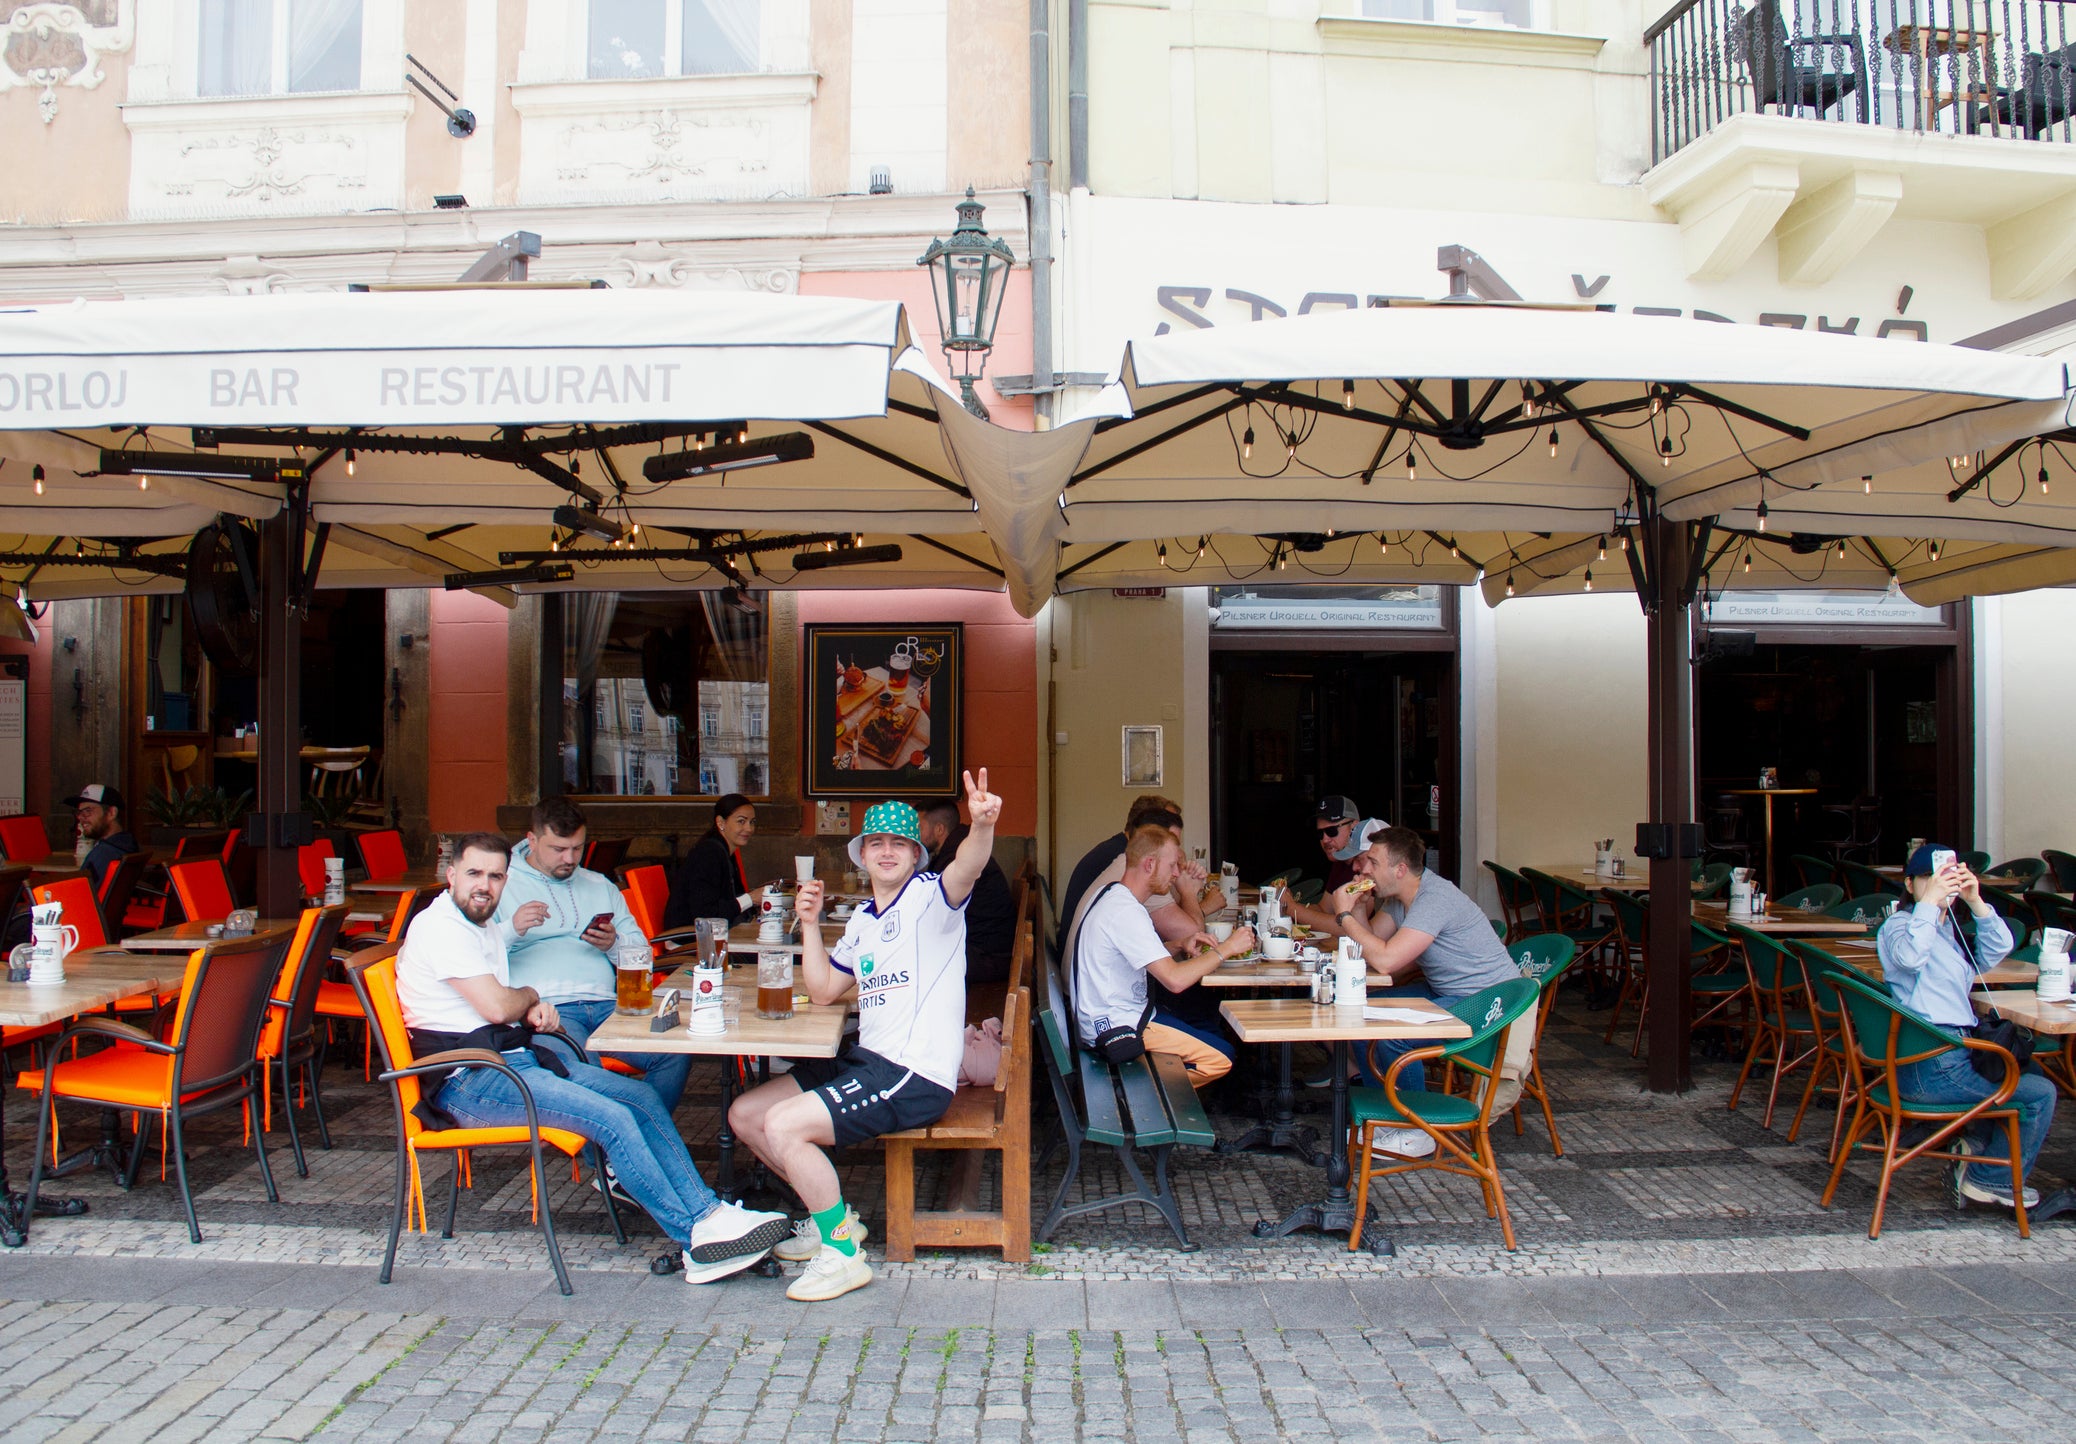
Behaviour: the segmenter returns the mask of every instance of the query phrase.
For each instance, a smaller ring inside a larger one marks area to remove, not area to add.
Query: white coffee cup
[[[1207,926],[1210,933],[1216,940],[1222,943],[1230,938],[1234,930],[1235,924],[1228,920],[1212,920]]]
[[[1295,944],[1289,936],[1271,935],[1261,940],[1261,952],[1264,957],[1273,961],[1289,961],[1295,954]]]
[[[796,876],[796,881],[802,883],[814,880],[815,872],[816,858],[811,855],[796,855],[794,859]]]

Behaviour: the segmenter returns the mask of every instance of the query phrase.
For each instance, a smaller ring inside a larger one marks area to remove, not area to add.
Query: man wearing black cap
[[[137,844],[128,830],[124,800],[118,789],[105,784],[93,783],[82,788],[77,795],[64,799],[65,804],[75,808],[77,838],[92,842],[82,861],[97,898],[107,869],[122,857],[137,852]]]
[[[1370,835],[1386,826],[1380,819],[1363,820],[1359,809],[1351,799],[1340,794],[1322,797],[1315,808],[1313,825],[1319,847],[1328,860],[1321,908],[1291,901],[1286,910],[1291,918],[1317,932],[1335,936],[1344,935],[1344,929],[1324,906],[1324,900],[1355,878],[1354,859],[1365,851]],[[1366,896],[1356,901],[1355,910],[1364,918],[1371,912],[1371,900]]]
[[[1971,999],[1978,971],[1994,967],[2013,950],[2012,932],[1981,895],[1979,881],[1953,851],[1933,844],[1917,847],[1905,864],[1905,882],[1913,904],[1886,919],[1876,937],[1885,982],[1896,999],[1957,1041],[1977,1022]],[[1972,1104],[1992,1095],[1998,1087],[1973,1068],[1968,1051],[1959,1048],[1898,1068],[1898,1080],[1907,1101],[1940,1104]],[[1985,1155],[1982,1162],[1956,1164],[1949,1184],[1956,1206],[1971,1202],[2014,1208],[2014,1187],[2009,1164],[1991,1162],[2005,1144],[1992,1145],[1989,1125],[1978,1125],[1955,1148]],[[2056,1086],[2035,1068],[2022,1073],[2010,1102],[2018,1115],[2021,1168],[2028,1175],[2049,1132],[2056,1102]],[[1964,941],[1951,912],[1957,898],[1967,906],[1975,921],[1973,948]],[[2036,1189],[2023,1189],[2027,1208],[2038,1202]]]

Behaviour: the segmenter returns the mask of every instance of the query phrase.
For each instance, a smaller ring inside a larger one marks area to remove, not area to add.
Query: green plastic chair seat
[[[1478,1107],[1471,1099],[1427,1090],[1402,1090],[1398,1096],[1404,1111],[1394,1110],[1382,1088],[1355,1088],[1350,1091],[1350,1123],[1357,1128],[1369,1121],[1398,1121],[1408,1114],[1437,1125],[1460,1125],[1474,1121]]]

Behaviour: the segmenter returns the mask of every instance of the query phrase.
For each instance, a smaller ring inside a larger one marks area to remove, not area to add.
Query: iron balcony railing
[[[1761,112],[1927,133],[1978,134],[2067,143],[2076,139],[2076,0],[1859,0],[1685,0],[1652,25],[1644,37],[1650,56],[1654,164],[1740,113]]]

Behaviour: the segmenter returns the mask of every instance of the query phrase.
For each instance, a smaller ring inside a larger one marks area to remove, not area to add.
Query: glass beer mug
[[[757,1013],[762,1018],[780,1020],[792,1018],[794,997],[794,969],[792,951],[785,948],[764,948],[759,950],[757,969]]]
[[[615,953],[616,992],[616,1013],[630,1015],[645,1015],[650,1009],[653,999],[653,954],[645,941],[621,946]]]

